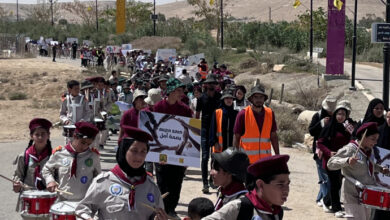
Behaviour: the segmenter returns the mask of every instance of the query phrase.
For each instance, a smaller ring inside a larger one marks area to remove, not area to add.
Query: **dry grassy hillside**
[[[299,14],[301,14],[310,9],[310,0],[301,0],[302,5],[295,9],[291,6],[295,0],[224,0],[229,3],[225,10],[236,18],[254,20],[269,21],[269,8],[271,8],[271,19],[274,21],[279,21],[284,20],[288,21],[295,20]],[[178,2],[157,6],[157,12],[164,14],[168,17],[177,17],[186,19],[194,16],[193,12],[194,8],[185,1]],[[359,1],[358,6],[358,17],[359,19],[369,13],[374,14],[379,17],[384,17],[385,7],[380,0],[365,0],[363,1]],[[315,9],[321,7],[327,10],[327,0],[313,0],[313,8]],[[353,1],[347,1],[347,8],[346,13],[349,18],[353,18],[354,5]]]

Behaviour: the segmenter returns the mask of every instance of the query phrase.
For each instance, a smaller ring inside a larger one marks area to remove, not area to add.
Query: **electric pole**
[[[224,40],[223,35],[224,37],[223,29],[224,31],[223,25],[224,27],[223,16],[223,0],[221,0],[220,11],[221,9],[221,48],[223,51],[224,44]]]
[[[352,71],[351,78],[351,85],[350,90],[356,90],[355,85],[356,64],[356,52],[357,34],[357,6],[358,0],[355,0],[354,13],[354,21],[353,32],[352,57],[352,68],[351,73]]]
[[[390,45],[389,43],[385,43],[383,50],[384,56],[383,76],[383,100],[385,109],[387,109],[389,106],[389,69],[390,49]],[[386,3],[386,23],[390,23],[390,0],[387,0]]]

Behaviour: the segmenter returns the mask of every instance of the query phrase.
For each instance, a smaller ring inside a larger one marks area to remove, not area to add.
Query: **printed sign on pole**
[[[373,149],[374,153],[374,159],[375,163],[380,165],[383,167],[385,167],[390,168],[390,150],[378,147],[374,147]],[[375,173],[375,177],[377,181],[377,183],[384,187],[389,188],[390,188],[390,177],[388,176],[386,176],[380,173]]]
[[[146,157],[146,161],[155,162],[163,162],[169,164],[183,166],[200,167],[200,143],[201,135],[200,137],[201,123],[199,119],[198,119],[153,112],[140,111],[139,128],[152,135],[154,138],[154,142],[149,142],[150,150]]]
[[[205,57],[204,53],[199,53],[201,54],[196,54],[188,57],[188,65],[195,65],[199,64],[201,59],[204,58],[205,58]]]
[[[158,49],[156,53],[156,61],[162,60],[162,61],[166,62],[170,61],[168,62],[174,63],[176,60],[176,49]]]
[[[106,53],[110,54],[111,53],[120,53],[121,47],[119,46],[106,46]]]
[[[66,41],[68,43],[73,43],[75,40],[77,44],[78,42],[78,38],[72,38],[68,37]]]

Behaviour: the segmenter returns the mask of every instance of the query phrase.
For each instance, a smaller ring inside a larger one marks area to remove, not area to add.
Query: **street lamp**
[[[224,37],[223,39],[224,34],[223,30],[224,30],[223,13],[223,0],[221,0],[220,10],[221,16],[221,25],[220,23],[221,27],[221,48],[223,51],[224,43]]]
[[[384,56],[383,76],[383,100],[385,109],[387,109],[389,106],[389,69],[390,49],[390,45],[389,43],[385,43],[383,50]],[[386,23],[390,23],[390,0],[387,0],[386,3]]]
[[[51,16],[51,25],[54,26],[53,10],[53,0],[50,0],[50,4]]]
[[[95,1],[96,3],[96,31],[98,31],[98,5],[97,0]]]
[[[356,54],[357,32],[357,5],[358,1],[356,0],[355,0],[354,13],[354,22],[353,31],[353,35],[352,40],[353,38],[352,47],[352,60],[351,81],[351,85],[350,90],[356,90],[355,85],[355,81],[356,63]]]
[[[16,9],[17,23],[19,21],[19,17],[18,10],[19,6],[18,8],[18,0],[16,0]]]
[[[156,36],[156,0],[154,0],[154,5],[153,12],[154,16],[153,21],[153,35]]]
[[[311,0],[310,3],[310,62],[314,61],[313,60],[313,0]]]

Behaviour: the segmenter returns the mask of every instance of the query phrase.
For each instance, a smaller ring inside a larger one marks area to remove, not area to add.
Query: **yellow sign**
[[[215,1],[214,0],[210,0],[209,3],[211,5],[213,5]]]
[[[126,16],[125,9],[126,11],[125,5],[126,1],[124,0],[117,0],[116,3],[116,33],[119,34],[124,33],[126,28]]]
[[[300,0],[295,0],[294,4],[293,5],[294,8],[296,8],[300,6],[301,4]]]
[[[334,2],[333,2],[335,7],[340,11],[342,9],[343,3],[341,0],[334,0]]]

